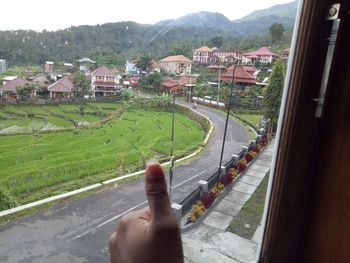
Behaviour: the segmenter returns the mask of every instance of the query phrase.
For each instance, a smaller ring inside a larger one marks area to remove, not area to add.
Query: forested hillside
[[[170,54],[180,53],[191,57],[192,49],[205,44],[230,49],[237,49],[246,50],[253,49],[262,45],[270,45],[270,40],[268,30],[273,23],[280,23],[284,25],[285,33],[281,45],[289,45],[291,34],[294,21],[293,12],[295,13],[297,1],[286,6],[293,11],[286,12],[286,7],[282,5],[272,8],[255,12],[246,19],[241,19],[237,21],[231,21],[221,14],[206,12],[188,15],[175,20],[162,21],[154,25],[146,25],[133,22],[121,22],[90,26],[76,26],[63,30],[38,32],[25,30],[7,31],[0,31],[0,58],[6,59],[9,65],[36,65],[41,64],[48,60],[73,63],[77,59],[87,56],[95,60],[100,64],[113,65],[122,65],[126,59],[144,53],[149,53],[157,59]]]

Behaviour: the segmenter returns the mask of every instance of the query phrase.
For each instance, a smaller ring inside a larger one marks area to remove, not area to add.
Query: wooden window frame
[[[264,232],[263,239],[258,249],[257,262],[312,262],[305,260],[309,252],[303,249],[305,239],[312,243],[307,231],[311,221],[307,219],[315,203],[314,195],[317,191],[314,184],[318,180],[317,175],[320,157],[319,149],[325,134],[325,118],[315,118],[316,103],[314,98],[318,98],[326,52],[328,44],[327,37],[330,31],[329,21],[324,20],[331,5],[339,2],[345,10],[347,26],[343,27],[342,33],[349,32],[349,3],[345,0],[334,1],[326,0],[301,0],[295,27],[295,34],[293,40],[283,98],[278,130],[276,135],[275,154],[273,159],[264,216],[263,215]],[[339,77],[339,73],[331,72],[329,88],[335,88],[335,79]],[[341,52],[336,48],[336,56],[341,57]]]

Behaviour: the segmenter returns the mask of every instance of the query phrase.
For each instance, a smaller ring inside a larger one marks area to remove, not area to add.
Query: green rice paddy
[[[0,137],[0,192],[3,188],[18,204],[22,204],[83,186],[89,184],[99,182],[114,177],[141,169],[149,159],[167,160],[170,152],[171,113],[138,109],[125,111],[120,118],[115,118],[103,125],[97,124],[110,113],[121,107],[117,104],[100,104],[89,103],[85,110],[89,114],[79,115],[79,105],[13,106],[0,107],[0,132],[13,129],[13,133],[3,133]],[[175,156],[185,155],[198,147],[205,134],[197,123],[180,114],[175,114]],[[74,128],[74,123],[71,119],[85,123],[85,128]]]

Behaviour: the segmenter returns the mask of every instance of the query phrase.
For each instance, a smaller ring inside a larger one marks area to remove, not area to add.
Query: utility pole
[[[219,69],[218,84],[218,88],[217,103],[217,107],[218,109],[219,105],[220,94],[219,94],[221,86],[221,65],[219,65]]]
[[[170,155],[170,159],[169,178],[169,199],[171,200],[172,187],[173,175],[174,158],[173,154],[174,146],[174,131],[175,113],[175,93],[173,93],[172,112],[172,121],[171,136]]]
[[[219,181],[221,170],[222,162],[224,150],[226,138],[227,129],[229,117],[231,105],[232,98],[233,94],[233,90],[235,85],[234,78],[236,67],[239,65],[234,65],[233,68],[232,78],[231,85],[229,102],[227,110],[227,112],[225,124],[224,135],[223,139],[221,152],[219,164],[218,170],[218,174],[217,187],[219,183]]]

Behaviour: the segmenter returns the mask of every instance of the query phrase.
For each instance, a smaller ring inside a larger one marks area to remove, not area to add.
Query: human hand
[[[129,213],[122,218],[117,227],[117,232],[113,233],[110,239],[109,245],[110,251],[110,262],[113,263],[159,263],[167,262],[172,263],[179,263],[183,262],[183,257],[182,244],[180,232],[175,216],[171,208],[167,192],[166,182],[164,176],[163,168],[157,163],[147,165],[145,176],[145,189],[149,206],[141,210]]]

